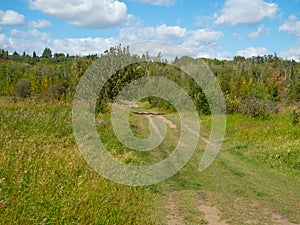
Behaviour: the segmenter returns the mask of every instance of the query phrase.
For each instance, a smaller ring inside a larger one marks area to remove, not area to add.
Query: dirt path
[[[160,115],[159,118],[160,118],[172,129],[176,130],[177,128],[177,126],[171,121],[165,118],[164,116]]]
[[[184,225],[184,219],[181,214],[179,208],[178,196],[177,195],[175,192],[169,192],[166,199],[165,208],[166,212],[168,212],[165,218],[165,223],[168,225]]]
[[[167,213],[165,217],[166,223],[166,224],[171,225],[181,225],[185,224],[185,221],[183,216],[180,211],[179,206],[179,197],[177,192],[169,192],[166,198],[165,207]],[[203,213],[204,214],[204,218],[208,223],[210,225],[228,225],[226,222],[222,221],[219,214],[220,214],[219,210],[215,207],[210,206],[204,201],[200,201],[200,206],[198,207],[199,213]],[[167,119],[163,116],[159,114],[159,118],[163,120],[170,128],[176,130],[177,128],[176,124],[175,124],[171,121]],[[147,119],[148,117],[149,122],[156,132],[161,136],[158,126],[155,123],[152,118],[152,115],[146,115]],[[200,136],[200,139],[214,148],[217,148],[217,145],[208,141],[206,138]],[[191,127],[186,126],[185,128],[190,132],[195,135],[198,135],[198,133],[190,128]]]
[[[160,131],[159,128],[152,118],[152,116],[150,115],[146,115],[147,119],[148,119],[150,124],[154,129],[156,133],[161,137],[159,138],[163,138],[163,136]]]
[[[204,213],[204,218],[208,223],[210,225],[229,225],[226,222],[221,220],[220,215],[220,211],[215,207],[210,206],[206,203],[204,202],[203,201],[199,207],[199,210]]]
[[[273,208],[267,209],[260,201],[258,205],[252,204],[249,205],[249,199],[245,202],[238,202],[236,206],[238,208],[225,209],[231,211],[231,210],[239,212],[240,218],[234,219],[230,216],[227,222],[223,220],[219,209],[211,204],[209,200],[200,197],[191,190],[187,189],[183,189],[188,192],[188,197],[181,191],[175,191],[171,190],[163,200],[164,210],[163,220],[164,224],[172,225],[191,224],[225,225],[229,225],[228,221],[238,224],[237,221],[238,221],[244,224],[264,224],[287,225],[298,225],[290,222],[288,218]],[[235,176],[242,176],[245,172],[250,173],[248,169],[243,172],[243,169],[238,166],[233,166],[237,162],[231,163],[224,164],[231,170],[226,172],[233,172]],[[168,127],[176,131],[177,127],[175,123],[169,120],[162,115],[155,115],[165,122]],[[151,125],[158,134],[160,134],[157,124],[152,119],[154,115],[148,115],[147,117]],[[218,149],[220,147],[216,144],[211,142],[204,137],[200,136],[200,140],[214,148]],[[184,127],[193,135],[200,135],[188,126]],[[233,179],[235,178],[229,175],[227,176]],[[240,172],[235,172],[236,168]],[[230,164],[230,166],[226,165]]]
[[[216,144],[212,142],[211,142],[207,139],[202,136],[199,136],[201,140],[205,142],[205,143],[209,145],[213,148],[215,149],[219,149],[219,146]],[[198,132],[197,132],[193,130],[188,126],[185,126],[186,129],[190,132],[195,135],[199,135]]]

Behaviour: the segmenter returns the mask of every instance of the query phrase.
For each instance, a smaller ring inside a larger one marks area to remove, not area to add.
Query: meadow
[[[28,101],[15,104],[11,103],[1,103],[0,112],[0,147],[1,151],[0,170],[0,224],[151,224],[155,223],[155,218],[152,218],[153,198],[156,198],[151,188],[122,186],[111,182],[103,178],[91,169],[84,160],[77,147],[72,133],[71,112],[71,106],[65,103],[47,104],[36,104]]]
[[[300,125],[293,125],[292,109],[287,108],[277,114],[272,114],[264,120],[239,114],[228,115],[226,136],[220,153],[212,165],[202,173],[197,169],[206,143],[200,140],[191,161],[173,177],[159,184],[145,187],[131,187],[117,184],[103,178],[89,167],[80,153],[73,136],[71,116],[72,104],[62,102],[41,102],[28,99],[20,102],[9,102],[7,97],[0,100],[0,224],[202,224],[211,224],[209,213],[228,224],[300,224]],[[160,160],[170,153],[178,141],[178,130],[169,126],[166,140],[154,151],[141,154],[122,147],[115,139],[109,120],[109,113],[98,116],[107,124],[97,127],[107,145],[113,146],[111,150],[115,157],[126,163],[136,164]],[[132,131],[139,136],[146,137],[149,133],[149,123],[145,116],[132,114],[130,118]],[[208,138],[210,131],[210,117],[201,115],[201,136]],[[176,113],[170,113],[163,116],[180,128],[179,120]],[[208,206],[219,211],[206,210]]]

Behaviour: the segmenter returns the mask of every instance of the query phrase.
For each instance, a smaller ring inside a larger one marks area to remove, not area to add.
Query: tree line
[[[112,101],[120,89],[135,79],[145,76],[151,76],[159,74],[173,80],[180,85],[185,85],[186,89],[195,102],[200,113],[210,114],[209,104],[201,88],[194,84],[179,68],[193,62],[205,62],[217,78],[225,97],[228,113],[242,113],[254,116],[265,117],[271,112],[275,112],[279,104],[296,102],[300,102],[300,63],[293,60],[282,59],[275,54],[248,58],[236,56],[231,60],[207,59],[209,58],[195,59],[188,56],[177,57],[171,62],[161,59],[160,55],[151,58],[148,53],[141,55],[130,54],[129,47],[120,46],[110,48],[100,55],[77,56],[61,53],[52,53],[51,49],[45,48],[42,55],[38,56],[34,51],[31,56],[25,53],[21,55],[16,52],[10,54],[4,50],[0,50],[0,96],[8,96],[21,99],[26,98],[37,98],[71,102],[77,85],[84,73],[94,60],[112,56],[138,59],[139,63],[131,65],[118,71],[116,75],[111,78],[100,95],[98,105],[98,110],[102,110],[108,102]],[[161,99],[152,97],[148,99],[153,105],[172,109],[171,105]]]

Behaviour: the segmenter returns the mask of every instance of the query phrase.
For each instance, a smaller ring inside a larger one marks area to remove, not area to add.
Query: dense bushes
[[[299,102],[300,100],[300,80],[291,90],[290,95],[291,99],[292,99]]]
[[[277,112],[276,105],[275,103],[269,100],[265,100],[256,98],[244,98],[240,103],[238,110],[239,112],[245,115],[248,115],[252,117],[255,117],[263,119],[267,119],[271,112],[272,113]]]
[[[23,80],[18,81],[15,86],[15,91],[17,96],[23,98],[29,97],[31,94],[31,85],[30,81],[26,80],[25,80],[21,79]]]
[[[278,108],[276,103],[272,101],[267,99],[263,99],[252,97],[244,97],[246,98],[237,99],[237,98],[233,99],[229,98],[226,99],[227,113],[229,114],[240,113],[244,115],[249,115],[247,116],[263,119],[267,119],[271,113],[276,113],[278,112]]]
[[[71,56],[60,53],[52,53],[50,49],[46,49],[48,53],[47,57],[30,56],[25,54],[24,56],[9,55],[7,51],[0,51],[0,71],[0,96],[17,96],[23,98],[31,97],[47,98],[60,100],[66,97],[71,100],[80,79],[91,64],[93,60],[101,58],[106,62],[105,66],[106,72],[118,66],[114,59],[122,57],[126,60],[140,63],[131,65],[118,71],[106,84],[104,90],[100,93],[97,105],[97,111],[103,110],[108,102],[112,102],[119,91],[133,80],[146,76],[161,76],[170,79],[183,87],[192,98],[199,112],[203,114],[210,114],[210,106],[202,89],[189,79],[187,75],[178,68],[184,67],[193,62],[200,63],[201,59],[194,59],[188,56],[177,57],[173,63],[166,63],[158,57],[152,58],[148,55],[139,56],[130,54],[128,47],[124,48],[117,46],[109,49],[100,56],[94,55],[85,57]],[[236,57],[232,60],[203,59],[216,77],[225,96],[227,109],[227,113],[241,113],[256,117],[265,118],[270,113],[274,112],[275,105],[283,101],[294,102],[300,102],[300,64],[292,60],[286,60],[271,56],[246,58]],[[172,105],[162,99],[150,98],[152,106],[172,109]],[[114,60],[109,61],[111,56]]]
[[[65,82],[63,81],[59,81],[59,82],[52,86],[47,90],[47,96],[52,99],[61,100],[61,97],[63,97],[65,98],[67,94],[67,90],[69,85]]]

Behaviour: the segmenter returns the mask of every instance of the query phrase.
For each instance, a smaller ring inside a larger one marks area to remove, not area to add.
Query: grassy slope
[[[177,205],[174,210],[183,217],[179,221],[184,220],[184,224],[205,224],[204,213],[198,210],[200,204],[209,204],[220,209],[221,218],[226,220],[228,224],[285,224],[289,222],[300,224],[300,173],[299,169],[300,157],[300,147],[299,143],[300,129],[291,125],[291,118],[287,115],[282,114],[278,115],[272,115],[270,119],[263,121],[238,115],[229,115],[227,131],[223,149],[214,162],[205,172],[201,173],[197,169],[206,144],[200,142],[198,148],[190,162],[172,178],[161,184],[162,206],[161,221],[168,222],[165,218],[170,208],[166,202],[170,201],[170,192]],[[159,150],[167,151],[176,145],[178,138],[178,131],[169,129],[167,140],[160,146]],[[209,117],[202,117],[202,136],[209,137]],[[167,119],[172,120],[180,128],[177,117],[173,115],[166,115]],[[137,116],[132,123],[142,125],[143,117]],[[146,129],[133,128],[142,134]],[[154,151],[150,157],[157,158],[157,152]]]
[[[28,105],[22,103],[15,105],[2,105],[0,109],[0,203],[0,224],[132,224],[154,224],[156,220],[151,214],[155,198],[152,188],[127,187],[110,182],[91,170],[80,154],[72,134],[71,117],[71,107],[66,105]]]
[[[299,127],[294,127],[290,125],[288,116],[284,115],[279,115],[273,116],[267,121],[262,121],[237,115],[228,116],[228,127],[226,137],[222,151],[214,162],[207,170],[202,173],[198,172],[198,164],[202,154],[205,144],[201,142],[193,158],[187,166],[175,176],[167,181],[165,185],[167,191],[176,191],[181,201],[181,205],[182,213],[187,215],[185,223],[190,224],[198,224],[203,223],[203,219],[195,209],[203,201],[220,209],[222,218],[226,220],[229,224],[276,224],[285,224],[289,221],[300,224],[300,171],[296,170],[300,161],[300,147],[299,143],[300,131]],[[202,123],[204,126],[209,124],[207,117],[203,117]],[[195,207],[190,207],[192,203]]]
[[[173,177],[161,184],[145,188],[127,187],[111,183],[92,171],[82,158],[77,148],[72,134],[70,106],[64,105],[39,105],[33,106],[22,103],[15,106],[6,104],[1,106],[0,113],[0,224],[69,224],[73,223],[88,224],[154,224],[160,216],[159,223],[168,222],[165,218],[168,211],[167,203],[172,200],[176,207],[176,212],[186,224],[205,224],[204,214],[197,209],[203,201],[207,204],[218,207],[222,218],[230,224],[273,224],[278,217],[300,224],[300,175],[298,165],[300,160],[299,137],[299,127],[291,127],[288,116],[276,115],[266,122],[237,115],[228,117],[228,128],[223,150],[213,164],[203,173],[198,172],[198,164],[206,144],[201,142],[191,161]],[[178,139],[178,132],[169,128],[166,141],[157,149],[150,153],[135,153],[121,146],[114,138],[109,125],[99,128],[108,144],[113,142],[112,153],[124,162],[135,164],[143,162],[158,161],[166,157],[166,152],[170,152]],[[133,131],[143,137],[148,135],[148,123],[144,116],[131,116]],[[209,122],[207,117],[202,117],[203,131],[208,130]],[[165,116],[179,126],[178,117],[174,114]],[[101,119],[108,120],[108,114]],[[205,137],[208,133],[202,132]]]

